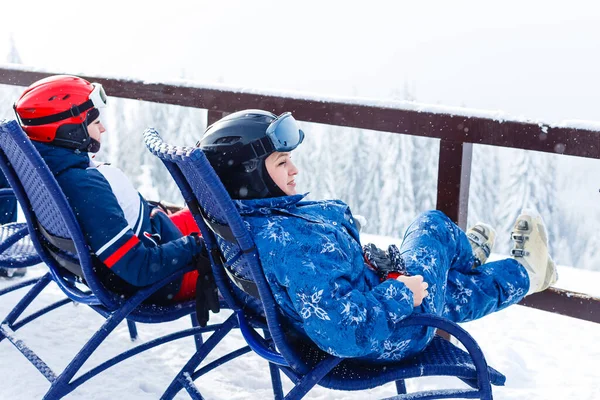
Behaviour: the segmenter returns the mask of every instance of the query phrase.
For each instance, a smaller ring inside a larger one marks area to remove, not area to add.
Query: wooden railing
[[[356,99],[331,99],[315,97],[296,97],[256,91],[239,91],[216,87],[189,86],[181,84],[148,83],[134,80],[87,76],[81,76],[90,81],[100,82],[111,96],[204,109],[208,109],[208,123],[213,122],[228,113],[244,109],[255,108],[272,111],[277,114],[290,110],[298,120],[317,123],[389,132],[440,139],[438,170],[437,209],[442,210],[464,229],[467,219],[472,149],[473,143],[530,150],[589,158],[600,158],[600,130],[545,126],[535,122],[503,121],[491,117],[450,114],[443,109],[439,112],[425,111],[409,107],[405,102],[391,102],[387,103],[360,101]],[[519,304],[594,322],[600,323],[600,298],[555,288],[551,288],[543,292],[529,296]],[[37,80],[55,74],[48,72],[33,71],[19,66],[1,66],[0,71],[0,84],[27,86]]]

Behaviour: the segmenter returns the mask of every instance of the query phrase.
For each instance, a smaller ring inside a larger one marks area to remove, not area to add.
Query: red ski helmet
[[[91,141],[87,129],[87,124],[93,121],[88,117],[95,119],[99,116],[98,108],[105,107],[107,98],[102,86],[96,83],[91,83],[84,79],[75,76],[57,75],[37,81],[27,88],[14,105],[15,112],[22,127],[31,140],[43,142],[52,142],[58,146],[86,150]]]

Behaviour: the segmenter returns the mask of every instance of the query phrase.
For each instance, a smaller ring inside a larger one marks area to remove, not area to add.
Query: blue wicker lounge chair
[[[255,246],[234,204],[201,150],[197,148],[171,146],[163,142],[157,131],[150,129],[144,133],[146,145],[150,151],[161,159],[178,185],[202,232],[210,254],[214,274],[221,294],[237,315],[241,331],[252,350],[269,362],[275,398],[284,398],[279,371],[287,375],[294,384],[293,389],[285,395],[285,399],[300,399],[315,385],[338,390],[360,390],[372,388],[395,381],[399,399],[481,398],[492,399],[492,385],[504,385],[505,377],[494,369],[488,367],[482,352],[473,338],[463,329],[453,322],[434,316],[420,315],[407,318],[402,324],[432,326],[447,332],[457,338],[467,348],[468,354],[439,336],[417,357],[392,365],[371,365],[347,359],[342,359],[325,353],[308,340],[299,340],[284,329],[286,322],[275,301],[263,273]],[[443,375],[456,376],[472,388],[429,391],[406,394],[405,379],[430,375]],[[236,262],[236,270],[247,268],[253,278],[251,282],[235,276],[225,267]],[[194,379],[199,375],[193,358],[179,373]],[[251,325],[261,321],[267,324],[264,338]],[[175,381],[165,398],[170,398],[180,389]]]
[[[132,338],[137,334],[134,322],[155,323],[167,322],[190,315],[195,322],[195,301],[169,306],[159,306],[143,303],[151,294],[168,282],[191,270],[192,266],[127,298],[107,290],[94,272],[94,264],[80,228],[65,197],[49,169],[16,121],[1,121],[0,126],[0,167],[6,176],[25,214],[32,242],[41,258],[49,266],[49,272],[36,282],[29,291],[0,324],[0,341],[8,340],[29,360],[50,383],[50,387],[44,398],[54,399],[63,397],[91,378],[112,366],[141,352],[168,342],[185,337],[194,336],[198,350],[194,358],[200,362],[237,323],[234,314],[221,324],[215,324],[202,328],[196,325],[188,329],[173,333],[139,345],[102,363],[73,379],[84,363],[121,321],[127,320]],[[57,308],[71,302],[86,304],[107,319],[104,323],[60,373],[56,373],[29,347],[14,334],[18,329]],[[36,296],[53,281],[67,297],[25,317],[20,317]],[[204,344],[200,333],[214,332]],[[240,354],[222,356],[225,361]],[[186,385],[185,379],[178,376],[182,381],[178,385]],[[218,359],[210,365],[219,364]]]
[[[25,275],[26,267],[39,264],[41,261],[28,235],[29,234],[26,223],[9,222],[0,226],[0,277],[12,278]],[[16,197],[10,188],[4,188],[0,190],[0,201]]]

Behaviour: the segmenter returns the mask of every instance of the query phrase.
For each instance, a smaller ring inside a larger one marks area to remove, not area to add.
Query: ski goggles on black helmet
[[[247,161],[260,158],[275,152],[288,152],[293,150],[304,140],[304,133],[299,127],[297,122],[290,112],[285,112],[273,120],[267,128],[264,136],[248,143],[240,147],[234,147],[228,150],[225,150],[218,164],[226,164],[230,166]]]
[[[266,131],[266,134],[272,145],[274,151],[281,152],[293,151],[304,139],[304,132],[299,127],[297,122],[292,115],[291,112],[285,112],[272,121]]]

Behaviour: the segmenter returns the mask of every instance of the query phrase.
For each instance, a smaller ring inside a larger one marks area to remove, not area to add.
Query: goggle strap
[[[37,118],[21,118],[22,124],[26,126],[37,126],[49,124],[53,123],[58,122],[65,119],[78,116],[89,109],[93,108],[93,103],[91,99],[89,99],[81,104],[72,106],[71,108],[65,111],[59,113]]]
[[[269,138],[265,137],[243,145],[242,147],[235,151],[236,158],[246,161],[261,157],[274,151],[274,147]]]
[[[267,154],[271,153],[275,150],[273,145],[271,141],[268,137],[264,137],[260,139],[252,142],[248,144],[254,153],[254,157],[252,158],[257,158]]]

